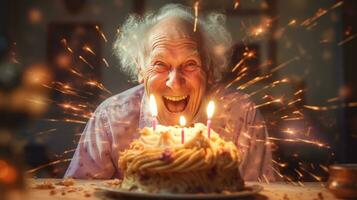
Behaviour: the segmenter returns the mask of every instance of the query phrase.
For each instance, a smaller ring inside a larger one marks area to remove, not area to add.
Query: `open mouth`
[[[183,95],[185,96],[163,96],[163,101],[168,111],[175,113],[184,111],[189,101],[189,96],[187,95]]]

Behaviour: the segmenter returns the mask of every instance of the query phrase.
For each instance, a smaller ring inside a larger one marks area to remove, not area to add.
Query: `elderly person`
[[[161,125],[178,125],[179,116],[184,115],[189,125],[199,122],[203,123],[207,120],[205,111],[208,100],[214,100],[216,104],[216,112],[212,121],[212,128],[221,135],[224,139],[234,141],[238,147],[242,149],[242,161],[240,167],[240,171],[244,180],[274,180],[271,165],[271,152],[267,138],[267,134],[263,119],[252,103],[245,95],[237,91],[231,91],[219,85],[218,82],[220,73],[227,63],[229,56],[228,50],[231,45],[231,37],[224,26],[225,16],[213,13],[204,18],[198,18],[195,31],[194,24],[195,19],[190,8],[178,5],[167,5],[154,14],[149,14],[142,18],[130,16],[123,26],[114,46],[115,51],[119,56],[123,69],[139,81],[139,85],[109,98],[98,107],[87,124],[65,176],[69,177],[86,179],[93,178],[99,179],[120,178],[122,174],[118,166],[119,152],[129,147],[134,138],[138,138],[138,129],[147,126],[151,126],[151,117],[148,105],[148,95],[153,94],[156,98],[158,109],[158,120]]]

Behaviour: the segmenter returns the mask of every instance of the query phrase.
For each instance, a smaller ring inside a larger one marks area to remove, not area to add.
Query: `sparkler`
[[[340,1],[336,3],[329,8],[325,9],[324,8],[320,8],[316,11],[315,15],[309,18],[308,18],[301,23],[301,26],[306,26],[308,27],[315,24],[315,25],[317,24],[316,21],[320,18],[325,15],[330,11],[339,7],[343,5],[343,1]]]
[[[293,19],[287,24],[290,26],[295,25],[297,21],[298,20]]]
[[[235,79],[225,86],[225,88],[228,88],[229,87],[234,83],[240,80],[248,74],[246,73],[242,73],[242,74],[237,76]]]
[[[68,103],[61,103],[63,104],[58,104],[58,106],[62,107],[64,109],[69,109],[73,111],[81,111],[83,110],[75,106]]]
[[[264,106],[269,105],[273,103],[280,103],[281,105],[282,100],[280,99],[277,99],[263,103],[259,105],[255,105],[254,108],[257,109]]]
[[[296,169],[293,170],[298,174],[299,178],[302,178],[303,176],[303,174],[299,171]]]
[[[42,86],[48,88],[53,89],[63,94],[71,95],[74,96],[78,97],[83,98],[85,99],[86,97],[79,95],[78,91],[71,86],[70,84],[66,83],[56,82],[52,82],[52,86],[50,86],[46,84],[42,84]]]
[[[299,168],[308,174],[312,177],[319,182],[320,182],[324,179],[323,178],[316,175],[312,173],[304,168],[300,166]]]
[[[271,73],[273,73],[278,70],[279,70],[293,62],[298,60],[301,58],[297,56],[295,56],[295,57],[279,65],[271,70]]]
[[[263,87],[262,88],[250,93],[248,96],[251,97],[255,95],[256,95],[256,94],[268,89],[273,88],[282,83],[286,83],[289,81],[285,78],[277,81],[275,81]]]
[[[282,168],[287,167],[287,163],[280,163],[275,160],[272,160],[272,162],[280,167],[284,167]]]
[[[102,58],[102,60],[106,67],[109,67],[109,65],[106,59],[104,58]]]
[[[288,121],[301,120],[305,119],[302,117],[289,117],[291,118],[286,118],[282,120]]]
[[[289,133],[287,134],[294,135],[296,132],[295,131],[289,128],[286,129],[281,131],[282,132]]]
[[[83,50],[90,53],[95,56],[97,55],[94,53],[94,51],[88,46],[86,45],[82,47]]]
[[[240,4],[240,0],[236,0],[234,3],[233,7],[235,11],[239,6]]]
[[[60,159],[55,161],[49,162],[51,163],[44,164],[32,169],[28,170],[27,173],[31,174],[39,170],[49,166],[56,165],[62,163],[68,162],[71,161],[71,158],[66,158],[64,159]]]
[[[48,130],[35,133],[36,136],[38,136],[46,134],[51,133],[57,130],[58,129],[52,128],[54,129],[50,129]]]
[[[86,124],[86,121],[82,121],[74,119],[64,118],[66,119],[42,119],[40,120],[55,122],[66,122],[80,124]]]
[[[256,77],[253,79],[244,84],[241,85],[237,87],[237,90],[242,90],[260,81],[268,78],[272,76],[273,75],[269,74],[268,75],[257,77]]]
[[[88,85],[94,86],[102,90],[103,91],[107,92],[108,94],[112,94],[111,91],[108,90],[103,84],[98,82],[95,80],[91,80],[84,83]]]
[[[329,148],[331,147],[318,141],[309,140],[305,139],[297,138],[293,139],[277,138],[273,137],[269,137],[269,140],[282,141],[284,142],[299,143],[299,142],[313,145],[317,146],[318,147]]]
[[[340,97],[336,97],[328,99],[327,98],[327,102],[332,103],[330,102],[335,102],[341,100]]]
[[[234,72],[237,68],[241,66],[241,64],[246,60],[244,58],[240,60],[231,71],[232,72]]]
[[[75,75],[77,75],[79,77],[84,78],[84,75],[74,69],[68,69],[68,71]]]
[[[66,39],[64,37],[61,41],[61,42],[67,50],[71,53],[73,53],[73,51],[69,46]]]
[[[234,9],[237,9],[238,8],[240,4],[240,0],[236,0],[234,3]]]
[[[329,170],[328,169],[326,166],[319,164],[320,168],[322,168],[327,174]]]
[[[101,36],[105,42],[109,42],[108,41],[106,37],[102,31],[100,29],[98,25],[96,25],[95,28],[97,31]]]
[[[86,59],[85,60],[83,56],[79,56],[78,58],[88,65],[91,69],[95,69],[94,68]]]
[[[75,148],[71,148],[73,149],[66,150],[62,153],[64,154],[67,154],[75,151],[77,149]]]
[[[198,16],[199,2],[200,1],[196,1],[194,4],[194,10],[195,14],[194,25],[193,31],[196,32],[197,28]]]
[[[244,56],[235,66],[231,71],[233,72],[241,66],[246,60],[255,56],[255,52],[253,51],[247,51],[243,53],[243,57]],[[248,70],[246,69],[248,68],[242,68],[245,69],[244,71]],[[242,70],[240,73],[243,72]]]
[[[341,107],[336,105],[332,106],[318,106],[304,105],[305,108],[317,111],[325,111],[339,108]]]
[[[330,10],[336,9],[337,8],[343,5],[343,1],[342,0],[336,3],[332,6],[331,5]]]
[[[301,101],[302,99],[299,98],[299,99],[294,100],[288,103],[287,105],[289,106]]]
[[[74,117],[79,117],[83,118],[88,119],[91,117],[92,113],[87,107],[80,106],[76,106],[70,103],[57,103],[56,105],[63,109],[63,112],[67,114],[69,114]],[[68,111],[70,112],[67,112]]]
[[[313,24],[314,22],[327,13],[327,10],[322,8],[319,8],[313,17],[307,19],[301,23],[301,26],[309,26]]]
[[[268,179],[264,173],[263,176],[263,177],[266,183],[270,184],[269,180]]]
[[[295,96],[302,93],[304,90],[301,89],[299,90],[293,94],[295,95]]]
[[[279,177],[284,178],[284,175],[283,175],[279,172],[280,171],[272,167],[272,169]]]
[[[354,39],[355,37],[356,39],[357,34],[353,34],[355,35],[351,35],[345,39],[339,42],[338,41],[338,46],[341,46]]]

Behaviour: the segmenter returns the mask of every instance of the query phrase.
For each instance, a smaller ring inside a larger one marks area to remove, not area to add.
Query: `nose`
[[[185,80],[182,74],[179,70],[175,68],[169,73],[168,80],[166,81],[166,85],[170,88],[174,90],[178,90],[179,89],[185,84]]]

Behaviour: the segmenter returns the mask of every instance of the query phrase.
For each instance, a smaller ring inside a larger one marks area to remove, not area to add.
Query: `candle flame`
[[[153,117],[156,117],[158,112],[157,110],[157,106],[156,101],[154,95],[151,94],[150,97],[149,102],[150,106],[150,110]]]
[[[215,107],[214,103],[215,102],[211,101],[208,103],[207,110],[207,115],[208,119],[211,119],[213,115]]]
[[[180,116],[179,122],[180,120],[180,126],[185,126],[186,124],[186,120],[184,116]]]

